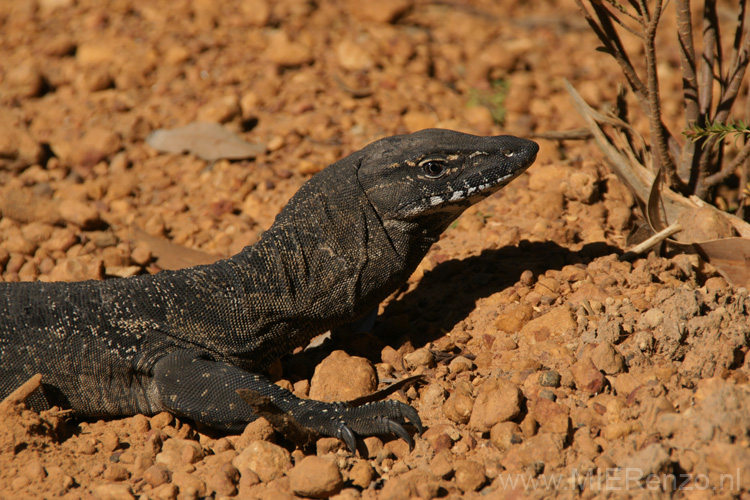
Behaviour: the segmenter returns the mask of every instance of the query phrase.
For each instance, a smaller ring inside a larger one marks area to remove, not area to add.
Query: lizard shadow
[[[383,313],[379,315],[374,328],[370,333],[346,336],[338,335],[316,348],[284,358],[284,372],[286,376],[291,371],[300,378],[311,376],[313,368],[334,349],[343,349],[351,355],[364,357],[375,363],[379,362],[382,349],[387,345],[397,349],[407,343],[419,347],[442,336],[468,317],[475,308],[477,301],[506,289],[519,281],[523,272],[529,269],[535,278],[549,270],[558,270],[567,265],[587,264],[598,257],[621,252],[619,248],[603,243],[592,243],[584,245],[582,249],[574,251],[552,242],[531,242],[524,240],[517,245],[484,250],[481,254],[461,259],[454,259],[443,262],[426,272],[415,288],[388,303]]]
[[[398,300],[390,302],[382,315],[386,322],[377,327],[387,338],[392,336],[388,332],[389,317],[408,315],[408,332],[404,332],[416,347],[432,341],[450,331],[476,309],[477,301],[490,296],[514,285],[526,270],[531,271],[534,280],[549,270],[561,270],[565,265],[586,264],[598,257],[621,251],[604,243],[589,243],[578,251],[574,251],[550,241],[542,242],[530,242],[523,240],[516,246],[509,246],[498,249],[488,249],[475,256],[443,262],[425,274],[417,286]],[[401,320],[394,323],[400,327]]]

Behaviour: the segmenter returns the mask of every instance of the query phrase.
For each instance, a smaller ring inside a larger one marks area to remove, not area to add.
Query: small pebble
[[[375,472],[369,462],[362,460],[356,462],[348,474],[350,480],[354,485],[364,489],[368,488],[374,478]]]
[[[42,464],[38,461],[34,460],[24,467],[21,471],[22,474],[32,482],[38,482],[42,480],[47,477],[47,472]]]
[[[175,472],[172,476],[172,483],[176,485],[179,488],[180,492],[192,490],[198,497],[203,497],[206,493],[206,485],[204,481],[195,475],[185,472]]]
[[[413,369],[420,367],[432,367],[435,363],[435,358],[432,352],[425,348],[420,348],[403,356],[403,358],[406,364]]]
[[[520,414],[524,397],[519,388],[511,382],[500,379],[489,379],[479,386],[477,396],[469,423],[470,428],[484,432],[488,431],[499,422],[511,420]]]
[[[290,486],[293,491],[299,495],[314,498],[326,498],[334,494],[340,490],[343,485],[343,481],[339,470],[335,463],[322,457],[313,456],[309,456],[304,459],[289,472]]]
[[[167,426],[169,426],[174,420],[174,416],[170,413],[166,412],[162,412],[150,418],[150,424],[153,429],[162,429]]]
[[[119,438],[115,432],[111,431],[105,431],[99,438],[100,443],[101,441],[102,450],[108,452],[112,452],[116,450],[120,444]]]
[[[492,427],[490,434],[490,441],[501,451],[506,450],[515,444],[519,444],[523,442],[523,432],[518,424],[514,422],[501,422]]]
[[[170,478],[169,471],[163,465],[155,464],[150,467],[143,472],[143,478],[154,488],[168,482]]]
[[[450,452],[444,450],[443,452],[437,453],[430,462],[430,469],[432,473],[439,477],[446,478],[454,471],[450,456]]]
[[[114,463],[108,465],[103,474],[102,478],[108,481],[116,481],[114,482],[124,481],[128,479],[130,475],[126,468],[122,465],[118,463]]]
[[[554,370],[547,370],[540,373],[538,381],[540,386],[547,387],[560,387],[561,377],[560,373]]]
[[[132,492],[130,484],[120,483],[106,483],[93,488],[93,491],[96,497],[100,500],[132,500],[135,498]]]
[[[474,368],[474,363],[466,357],[462,356],[458,356],[450,362],[448,367],[450,372],[458,374],[463,372],[470,371]]]
[[[290,454],[287,450],[277,445],[264,441],[253,441],[236,456],[232,461],[232,465],[240,471],[244,469],[248,469],[256,473],[262,482],[268,482],[283,476],[292,466]]]
[[[469,460],[464,460],[456,462],[455,466],[455,478],[456,484],[463,492],[470,492],[477,491],[486,481],[485,469],[483,465],[477,462]]]
[[[474,404],[474,400],[469,391],[458,386],[448,398],[443,405],[443,412],[446,418],[453,422],[461,424],[468,423],[471,417]]]

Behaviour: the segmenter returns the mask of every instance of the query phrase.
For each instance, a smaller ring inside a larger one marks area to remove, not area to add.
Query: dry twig
[[[710,134],[699,137],[696,141],[682,139],[671,132],[665,124],[662,117],[655,38],[665,6],[664,0],[630,0],[626,5],[613,0],[576,0],[586,20],[603,45],[602,50],[611,55],[619,65],[631,90],[637,98],[641,109],[648,119],[650,130],[651,165],[645,165],[653,172],[663,172],[669,188],[684,195],[696,195],[703,199],[710,198],[715,187],[734,174],[750,160],[750,148],[747,144],[731,159],[724,159],[725,136]],[[739,0],[738,12],[733,32],[731,55],[726,58],[722,48],[720,25],[716,0],[704,0],[702,14],[702,47],[697,51],[693,27],[692,0],[675,0],[675,9],[683,85],[684,119],[685,131],[713,123],[723,123],[729,120],[750,60],[750,30],[745,22],[746,0]],[[622,42],[621,33],[626,36],[635,36],[642,42],[645,58],[645,70],[640,74]]]

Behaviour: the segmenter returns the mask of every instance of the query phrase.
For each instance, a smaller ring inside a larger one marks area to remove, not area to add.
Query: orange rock
[[[455,463],[454,467],[455,471],[455,478],[456,484],[462,491],[467,492],[477,491],[486,481],[486,476],[485,467],[480,463],[469,460],[463,460]]]
[[[364,489],[368,488],[375,476],[375,472],[371,464],[363,459],[354,464],[348,474],[349,479],[352,483],[354,485]]]
[[[226,123],[234,119],[242,114],[239,98],[235,95],[226,95],[211,100],[199,110],[197,120],[202,121],[216,123]]]
[[[678,221],[684,229],[675,235],[676,240],[690,243],[730,237],[736,235],[733,227],[726,217],[722,216],[715,208],[709,207],[703,207],[690,210],[684,210],[679,216]]]
[[[435,454],[434,458],[430,462],[430,469],[432,473],[439,477],[445,478],[454,472],[450,451],[445,450]]]
[[[521,336],[531,343],[541,342],[551,338],[558,337],[572,332],[576,330],[577,324],[568,306],[564,305],[553,309],[541,316],[530,321],[524,325],[520,332]]]
[[[5,84],[6,94],[17,98],[28,98],[40,96],[44,87],[44,76],[34,62],[27,62],[11,68],[7,70]]]
[[[107,483],[96,486],[93,490],[94,496],[102,500],[127,500],[135,498],[130,485],[125,483]]]
[[[536,421],[539,422],[542,431],[560,434],[567,436],[570,429],[569,409],[565,406],[545,398],[541,398],[534,401],[531,407],[531,412]]]
[[[345,39],[340,42],[336,48],[336,53],[338,61],[342,68],[352,71],[358,71],[365,70],[373,66],[373,61],[365,47],[349,39]]]
[[[610,342],[602,342],[595,347],[591,353],[591,360],[598,369],[609,375],[614,375],[622,372],[625,368],[625,362],[624,358]]]
[[[513,444],[520,444],[523,440],[523,433],[519,425],[514,422],[505,421],[507,422],[501,422],[492,427],[490,434],[490,440],[500,451],[504,451],[511,447]]]
[[[188,491],[191,489],[195,491],[198,497],[203,497],[206,493],[206,483],[196,475],[186,472],[178,471],[173,474],[172,479],[172,483],[176,485],[181,491]]]
[[[463,424],[469,422],[474,404],[474,400],[469,389],[462,385],[458,385],[443,405],[443,412],[446,418],[454,422]]]
[[[483,432],[488,431],[497,423],[513,419],[520,414],[524,398],[519,388],[513,383],[500,379],[490,379],[478,387],[478,393],[469,422],[469,428]]]
[[[585,357],[576,362],[571,368],[574,380],[579,389],[594,394],[600,392],[604,385],[605,379],[604,375],[599,371],[592,361],[590,357]]]
[[[420,468],[417,468],[393,478],[386,482],[378,497],[384,500],[406,500],[417,497],[422,498],[436,498],[440,486],[436,477],[429,472]]]
[[[565,456],[562,452],[565,442],[565,437],[559,434],[551,433],[540,433],[525,440],[520,446],[511,448],[501,462],[506,469],[518,471],[523,470],[529,465],[535,462],[543,462],[546,470],[552,470],[563,462]]]
[[[157,464],[151,466],[143,472],[143,478],[154,488],[160,485],[168,482],[170,477],[169,472],[164,466]]]
[[[509,333],[516,333],[532,318],[533,312],[533,308],[530,304],[522,303],[517,304],[512,304],[508,306],[501,312],[497,316],[494,321],[495,326],[500,330]]]
[[[289,472],[290,486],[295,493],[302,496],[314,498],[326,498],[337,493],[341,489],[343,482],[341,474],[335,463],[328,459],[315,456],[307,456]]]
[[[96,258],[92,258],[87,256],[68,259],[59,262],[48,275],[49,281],[65,281],[69,282],[76,281],[81,281],[93,279],[103,279],[104,275],[104,269],[103,260]]]
[[[373,21],[385,23],[391,23],[411,8],[412,0],[383,0],[376,2],[364,2],[356,0],[349,0],[348,5],[351,15],[361,21]]]
[[[408,132],[412,132],[435,127],[437,123],[437,120],[434,114],[417,111],[409,111],[401,117],[405,127]]]
[[[12,170],[25,168],[28,166],[42,161],[43,153],[41,146],[32,136],[25,125],[17,114],[7,108],[0,108],[0,169],[6,168]]]
[[[286,33],[282,31],[279,31],[270,35],[268,46],[265,53],[267,58],[273,63],[278,65],[287,67],[298,66],[312,62],[314,58],[311,51],[310,47],[301,43],[290,40]]]
[[[291,457],[288,451],[277,445],[264,441],[254,441],[232,460],[232,465],[239,470],[248,469],[256,473],[262,482],[269,482],[284,475],[292,466]]]
[[[323,401],[348,401],[374,392],[377,387],[377,374],[372,364],[364,358],[349,355],[340,349],[333,352],[316,367],[310,386],[310,398]]]
[[[251,26],[258,27],[262,27],[268,24],[271,16],[271,6],[269,0],[243,0],[240,5],[243,16],[242,17],[244,22]]]

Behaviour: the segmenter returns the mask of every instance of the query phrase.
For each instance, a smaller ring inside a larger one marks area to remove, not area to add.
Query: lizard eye
[[[432,179],[436,179],[443,176],[447,172],[446,163],[441,160],[432,159],[428,160],[425,160],[420,163],[420,165],[423,169],[426,176]]]

